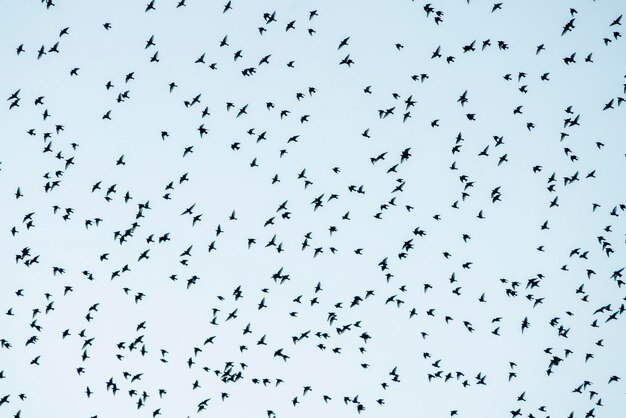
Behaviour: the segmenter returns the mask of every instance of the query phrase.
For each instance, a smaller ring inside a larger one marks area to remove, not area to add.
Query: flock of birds
[[[485,416],[583,418],[618,417],[626,401],[623,363],[625,294],[626,147],[623,141],[626,78],[614,78],[614,64],[625,64],[621,13],[604,18],[606,5],[583,1],[580,6],[550,5],[548,12],[560,25],[538,28],[548,34],[544,43],[530,45],[532,37],[475,39],[448,22],[469,11],[480,14],[487,31],[493,21],[515,26],[507,10],[513,2],[407,2],[393,7],[412,12],[411,24],[440,36],[440,40],[413,38],[358,47],[363,28],[351,20],[336,27],[334,4],[261,4],[232,0],[222,5],[194,0],[152,0],[146,4],[122,4],[137,27],[120,25],[109,15],[94,27],[69,23],[41,42],[21,42],[16,27],[1,61],[21,75],[1,82],[5,98],[0,176],[3,268],[0,328],[0,417],[208,416],[213,415],[262,417],[390,415]],[[202,37],[203,48],[182,60],[169,58],[185,43],[183,26],[171,32],[162,21],[181,13],[210,16],[205,22],[227,21],[228,33]],[[133,55],[102,49],[87,59],[75,39],[113,36],[117,30]],[[44,20],[68,11],[68,1],[42,0],[33,11]],[[25,69],[39,65],[62,89],[30,83]],[[406,57],[412,68],[375,66],[378,55]],[[611,95],[598,103],[589,76],[603,77]],[[510,71],[494,76],[486,67],[517,53],[524,61],[507,61]],[[594,49],[575,48],[556,55],[580,31]],[[555,98],[550,86],[560,82],[581,89]],[[98,80],[89,58],[109,72],[110,78]],[[448,95],[452,87],[428,90],[435,83],[466,86]],[[57,60],[68,54],[73,64],[59,72]],[[403,73],[396,91],[385,77]],[[355,4],[375,17],[377,4]],[[395,24],[377,17],[380,32]],[[481,53],[470,65],[459,71],[454,67]],[[129,130],[141,138],[113,139]],[[552,102],[564,103],[553,121]],[[252,27],[240,15],[255,15]],[[480,76],[465,71],[478,65]],[[450,39],[470,38],[458,46]]]

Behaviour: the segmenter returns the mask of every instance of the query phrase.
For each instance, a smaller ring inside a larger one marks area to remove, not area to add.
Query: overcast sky
[[[499,5],[483,1],[243,1],[219,2],[163,0],[148,2],[55,0],[53,5],[29,0],[0,2],[0,89],[5,100],[0,110],[0,247],[3,272],[0,284],[0,417],[180,417],[195,416],[262,417],[364,416],[493,417],[522,416],[547,417],[618,417],[626,401],[626,328],[623,320],[626,219],[625,63],[621,1],[505,1]]]

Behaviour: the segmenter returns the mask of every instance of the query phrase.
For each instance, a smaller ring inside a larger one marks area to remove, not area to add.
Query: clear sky
[[[278,417],[451,417],[620,417],[626,403],[626,330],[622,316],[625,301],[626,173],[625,113],[626,65],[621,1],[466,1],[243,1],[219,2],[195,0],[117,1],[4,1],[0,1],[0,127],[0,342],[0,417],[267,417],[270,410]]]

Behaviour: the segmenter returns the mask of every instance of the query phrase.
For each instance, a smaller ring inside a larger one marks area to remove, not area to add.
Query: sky
[[[0,263],[0,417],[270,417],[356,416],[501,417],[618,417],[626,401],[626,328],[623,323],[626,228],[626,144],[622,138],[626,122],[626,49],[621,37],[623,5],[618,1],[491,2],[479,1],[254,1],[208,2],[197,0],[115,1],[5,1],[0,1],[0,89],[5,100],[0,108]]]

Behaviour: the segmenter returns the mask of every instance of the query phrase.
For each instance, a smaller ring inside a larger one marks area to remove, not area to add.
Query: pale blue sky
[[[456,0],[430,3],[444,14],[440,26],[423,9],[426,2],[232,1],[232,11],[219,2],[155,0],[155,9],[145,13],[146,2],[57,0],[49,10],[40,1],[0,1],[0,89],[6,99],[19,89],[19,108],[0,107],[0,244],[3,272],[0,284],[0,336],[13,346],[0,351],[0,398],[10,395],[0,417],[109,417],[150,416],[159,408],[163,417],[209,416],[265,417],[270,409],[279,417],[357,416],[356,403],[342,401],[357,396],[369,417],[447,417],[455,409],[460,417],[503,417],[520,408],[524,417],[582,417],[593,408],[596,417],[620,417],[626,400],[623,381],[607,384],[611,376],[626,377],[624,321],[604,321],[623,304],[626,294],[610,276],[624,266],[626,179],[625,105],[617,106],[626,82],[625,41],[612,35],[623,26],[608,26],[624,11],[620,1],[504,1],[501,10],[491,13],[493,2]],[[229,361],[247,364],[242,380],[224,385],[213,372]],[[122,246],[112,238],[134,223],[139,203],[151,202],[133,235]],[[130,342],[142,334],[148,354],[116,348],[119,342]],[[14,258],[25,246],[40,260],[29,268]],[[45,174],[59,170],[60,186],[45,194]],[[192,227],[192,217],[179,215],[194,203],[201,220]],[[148,393],[146,405],[139,410],[130,390]],[[282,267],[290,279],[280,286],[270,277]],[[545,374],[553,355],[564,359],[551,376]],[[408,96],[416,102],[406,123],[401,122]],[[386,257],[393,277],[388,283],[378,263]],[[350,309],[350,302],[370,289],[376,294]],[[570,7],[576,9],[573,31],[560,35],[571,16]],[[415,245],[404,259],[397,258],[405,240]],[[83,342],[94,337],[86,362],[81,360]],[[40,333],[31,327],[33,308],[39,310]],[[614,253],[605,256],[598,235],[610,242]],[[411,158],[387,173],[408,147]],[[120,390],[114,397],[104,383],[112,377]],[[516,298],[505,295],[514,280],[520,283]],[[128,264],[130,271],[111,281],[111,273]],[[272,354],[281,347],[291,357],[286,363]],[[543,274],[539,288],[526,288],[527,281]],[[276,209],[285,201],[291,217],[285,220]],[[284,251],[265,246],[275,234]],[[202,102],[186,109],[184,103],[200,93]],[[580,126],[564,127],[563,120],[578,116]],[[594,383],[581,394],[572,391],[586,380]],[[103,198],[112,184],[118,189],[110,203]],[[323,207],[314,211],[311,202],[323,193]],[[94,303],[100,303],[90,323],[84,318]],[[179,255],[193,244],[187,267]],[[580,181],[564,186],[564,179],[578,172]],[[85,228],[85,220],[103,219],[99,227]],[[310,337],[293,344],[292,337],[311,330]],[[268,387],[253,384],[252,378],[272,379]],[[378,111],[394,107],[394,114],[381,120]],[[349,193],[349,185],[364,186],[365,194]],[[211,397],[204,412],[196,413],[198,402]],[[300,250],[305,234],[311,232],[310,248]],[[34,228],[27,229],[23,217],[32,212]],[[491,203],[492,190],[499,187],[501,202]],[[463,139],[459,152],[451,153],[460,131]],[[267,24],[262,14],[275,12],[277,21]],[[576,52],[576,63],[566,66],[562,59]],[[241,285],[243,298],[235,302],[232,290]],[[463,47],[476,40],[476,52],[463,53]],[[570,330],[567,338],[558,337],[558,324]],[[397,366],[400,383],[393,383],[389,372]],[[167,233],[169,243],[146,243]],[[553,193],[546,189],[552,172],[556,174]],[[144,375],[132,384],[123,372]],[[353,324],[351,330],[338,335],[335,327]],[[427,378],[439,370],[453,379]],[[463,107],[456,101],[466,89],[468,101]],[[256,74],[244,78],[242,69],[256,67]],[[171,201],[161,198],[172,180]],[[194,275],[201,278],[187,290],[186,280]],[[65,275],[52,275],[52,266],[65,268]],[[337,322],[328,326],[328,312],[337,313]],[[486,375],[485,386],[476,384],[476,374]],[[412,234],[416,226],[427,232],[423,238]],[[338,65],[349,53],[353,66]],[[118,104],[116,97],[127,90],[129,98]],[[429,74],[424,82],[412,80],[415,74]],[[365,344],[359,336],[365,331],[373,338]],[[385,303],[393,294],[404,304]],[[209,133],[200,138],[198,128],[202,123]],[[304,168],[309,187],[297,176]],[[385,159],[372,164],[370,159],[384,153]],[[587,259],[569,253],[578,247]],[[611,312],[593,312],[610,303]],[[430,59],[440,45],[442,58]],[[601,110],[613,98],[615,109]],[[136,261],[149,248],[149,260]],[[36,59],[42,44],[48,54]],[[267,347],[255,344],[265,334]],[[268,309],[256,310],[263,297]],[[531,326],[521,334],[524,317]],[[75,211],[64,221],[65,207]],[[236,308],[237,319],[224,320]],[[47,52],[58,41],[59,53]],[[210,324],[216,307],[218,325]],[[245,104],[248,114],[235,117]],[[579,158],[572,162],[564,147]],[[153,34],[155,46],[144,48]],[[186,172],[190,182],[177,183]],[[40,341],[24,345],[35,334]],[[268,65],[258,62],[271,53]],[[497,148],[493,136],[504,137]],[[55,311],[43,313],[51,301]],[[213,335],[216,344],[202,344]],[[241,334],[248,323],[253,333]],[[75,162],[65,170],[66,157]],[[477,156],[488,145],[488,156]],[[122,154],[126,165],[115,165]],[[336,48],[348,36],[348,46]],[[159,62],[149,62],[157,50]],[[146,297],[134,303],[138,291]]]

